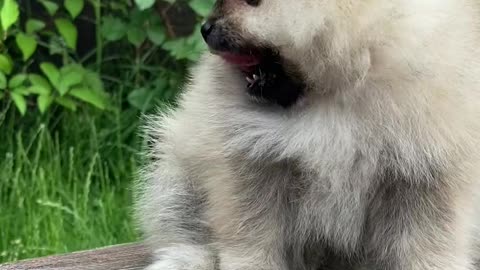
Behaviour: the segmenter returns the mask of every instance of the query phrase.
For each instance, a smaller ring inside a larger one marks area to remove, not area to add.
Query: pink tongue
[[[239,68],[247,69],[257,65],[260,63],[260,59],[256,56],[252,55],[244,55],[228,53],[223,53],[219,55],[226,61],[232,64],[241,67]]]

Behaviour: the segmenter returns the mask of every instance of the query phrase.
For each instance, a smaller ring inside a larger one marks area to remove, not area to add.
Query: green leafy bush
[[[214,0],[164,1],[146,0],[112,0],[108,1],[92,0],[21,0],[21,6],[19,0],[0,0],[1,41],[0,46],[0,97],[4,103],[13,102],[17,110],[23,115],[37,110],[44,114],[51,106],[58,106],[74,111],[80,106],[86,105],[101,110],[112,110],[110,95],[119,91],[125,105],[145,112],[158,104],[167,104],[174,101],[187,67],[198,58],[201,51],[205,49],[198,30],[199,23],[208,12],[213,4]],[[180,27],[189,28],[186,34],[175,29]]]

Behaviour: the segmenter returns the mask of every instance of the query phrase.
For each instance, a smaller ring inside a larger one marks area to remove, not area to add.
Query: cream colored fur
[[[253,8],[232,0],[226,0],[232,9],[231,18],[249,39],[278,48],[281,55],[299,67],[309,87],[302,100],[289,109],[258,104],[246,97],[244,79],[240,73],[217,56],[206,54],[195,69],[177,110],[153,119],[146,132],[154,143],[149,155],[155,160],[144,169],[137,215],[158,260],[148,270],[214,270],[360,269],[379,270],[472,270],[477,256],[478,190],[480,171],[480,57],[479,12],[476,0],[264,0],[259,7]],[[332,250],[341,257],[327,263],[328,250]]]

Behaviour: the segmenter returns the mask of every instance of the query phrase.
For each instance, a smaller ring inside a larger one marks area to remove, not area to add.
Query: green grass
[[[52,112],[48,115],[22,118],[12,110],[0,112],[0,262],[12,261],[21,259],[74,251],[133,241],[137,239],[131,215],[132,195],[132,182],[138,163],[137,149],[139,144],[136,138],[138,118],[135,112],[111,113],[104,113],[93,111],[82,111],[71,113],[62,111]]]

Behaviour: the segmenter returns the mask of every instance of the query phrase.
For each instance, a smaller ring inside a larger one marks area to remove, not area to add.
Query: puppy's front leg
[[[175,244],[168,247],[158,249],[154,251],[154,262],[144,270],[215,270],[215,257],[211,251],[207,246],[191,244]]]
[[[219,270],[288,270],[287,263],[285,257],[285,236],[282,219],[277,215],[282,215],[277,211],[271,211],[277,207],[274,207],[259,215],[255,215],[251,212],[241,213],[237,212],[232,216],[226,213],[235,213],[235,210],[222,212],[228,216],[216,216],[224,222],[213,222],[214,231],[216,235],[217,240],[214,246],[217,252]]]
[[[220,270],[288,270],[283,253],[279,245],[273,242],[268,243],[262,242],[264,243],[251,243],[250,245],[242,244],[226,247],[225,246],[220,250],[218,255]]]
[[[472,242],[471,233],[472,229],[468,210],[472,207],[473,196],[466,192],[460,192],[460,188],[442,183],[413,183],[405,181],[399,181],[382,189],[373,200],[367,228],[369,237],[368,246],[368,251],[374,270],[472,270],[471,248]]]
[[[286,255],[286,247],[292,235],[288,233],[291,219],[294,212],[288,187],[289,182],[293,176],[293,172],[290,166],[283,164],[266,165],[253,163],[242,160],[246,163],[237,163],[231,166],[238,169],[238,173],[231,175],[228,170],[221,168],[204,183],[208,196],[204,215],[211,229],[213,241],[212,245],[217,252],[219,270],[288,270]],[[224,178],[217,176],[222,174]]]
[[[206,214],[212,218],[210,221],[214,235],[214,243],[212,244],[217,252],[219,270],[288,270],[285,255],[285,244],[286,240],[285,229],[285,222],[282,211],[284,207],[280,204],[273,202],[275,199],[254,205],[259,208],[248,207],[242,204],[235,202],[220,204],[212,203],[208,211],[213,214]]]

